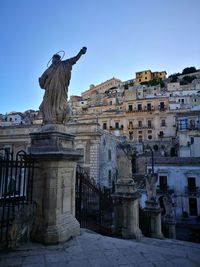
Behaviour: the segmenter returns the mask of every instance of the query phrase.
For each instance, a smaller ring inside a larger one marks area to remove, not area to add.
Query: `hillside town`
[[[82,156],[77,163],[84,169],[95,184],[108,191],[114,192],[117,180],[121,177],[132,177],[140,193],[140,198],[139,202],[140,208],[144,208],[147,197],[145,186],[145,179],[152,174],[156,174],[156,191],[157,197],[164,214],[163,198],[167,195],[172,201],[174,221],[176,225],[177,237],[188,240],[189,237],[200,240],[199,236],[191,236],[194,230],[200,234],[199,222],[200,214],[200,70],[193,67],[188,67],[178,73],[168,76],[166,71],[155,71],[147,70],[136,72],[135,77],[127,81],[122,81],[118,78],[113,77],[97,85],[93,84],[79,96],[72,95],[67,103],[70,114],[66,119],[65,124],[68,129],[68,133],[75,136],[74,142],[75,148]],[[39,110],[28,110],[24,112],[10,112],[0,115],[0,147],[16,154],[20,149],[29,152],[31,144],[30,134],[38,132],[42,124],[42,118]]]

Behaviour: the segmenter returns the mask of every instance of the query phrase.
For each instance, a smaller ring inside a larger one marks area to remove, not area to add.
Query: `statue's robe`
[[[67,111],[68,88],[71,76],[72,65],[76,63],[77,60],[75,56],[73,58],[53,64],[45,71],[39,79],[39,83],[41,88],[45,90],[45,95],[44,93],[43,101],[40,106],[40,109],[43,115],[43,123],[63,123],[63,121]]]

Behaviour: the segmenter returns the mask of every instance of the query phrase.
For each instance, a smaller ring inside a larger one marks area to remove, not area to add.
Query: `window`
[[[138,127],[141,128],[142,126],[142,121],[138,121]]]
[[[150,111],[152,110],[151,103],[147,103],[147,110]]]
[[[184,130],[188,129],[188,119],[187,118],[183,118],[179,120],[179,130]]]
[[[195,198],[189,198],[189,212],[190,216],[197,216],[197,199]]]
[[[112,101],[110,101],[110,105],[112,105]]]
[[[188,177],[188,192],[195,192],[196,190],[196,181],[195,177]]]
[[[190,139],[190,143],[193,144],[194,142],[194,137],[191,137]]]
[[[142,111],[142,104],[138,104],[138,111]]]
[[[153,127],[152,126],[152,124],[151,120],[149,120],[147,121],[148,127],[149,128]]]
[[[142,131],[138,131],[138,134],[142,134]]]
[[[132,130],[133,128],[133,123],[134,122],[130,121],[128,127],[129,130]]]
[[[108,151],[108,160],[110,161],[112,157],[110,148]]]
[[[152,130],[148,130],[148,133],[152,133]]]
[[[181,99],[181,104],[184,104],[184,99]]]
[[[129,112],[133,111],[133,106],[131,105],[128,106],[128,111],[131,111]]]
[[[160,110],[163,111],[164,111],[165,107],[165,103],[164,102],[160,102]]]
[[[161,125],[162,127],[166,126],[166,124],[165,119],[162,119],[161,121]]]
[[[140,135],[139,134],[138,141],[141,143],[143,141],[143,137]]]
[[[195,121],[194,120],[190,120],[190,123],[189,128],[191,129],[195,129]]]
[[[108,180],[109,186],[112,186],[112,174],[110,169],[108,172]]]
[[[151,140],[152,139],[152,135],[148,135],[148,139]]]
[[[164,191],[165,193],[167,190],[167,186],[168,188],[167,183],[167,176],[159,176],[159,184],[160,190]]]
[[[78,164],[83,164],[84,162],[84,148],[77,148],[76,150],[79,152],[82,157],[78,160]]]
[[[159,136],[161,139],[164,135],[164,132],[162,131],[159,132]]]
[[[103,124],[103,129],[107,129],[107,123],[105,121]]]
[[[119,122],[115,122],[115,128],[118,129],[119,129]]]
[[[6,159],[10,159],[12,156],[13,151],[12,153],[12,147],[10,146],[5,146],[4,145],[3,150],[0,151],[0,157],[5,157]]]

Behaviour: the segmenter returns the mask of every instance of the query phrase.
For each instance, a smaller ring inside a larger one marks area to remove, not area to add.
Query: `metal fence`
[[[113,223],[113,217],[114,209],[113,202],[111,197],[111,193],[109,190],[105,191],[97,187],[94,181],[90,180],[89,176],[82,168],[78,167],[76,174],[76,217],[80,224],[82,228],[87,228],[105,235],[113,235],[112,227]]]
[[[14,220],[21,208],[27,205],[32,204],[32,195],[34,168],[34,162],[30,155],[27,155],[25,151],[21,150],[14,156],[13,152],[9,152],[5,149],[0,149],[0,240],[1,246],[6,247],[9,243],[12,235],[11,231]]]
[[[151,235],[151,214],[140,207],[139,210],[139,226],[144,236],[150,237]]]

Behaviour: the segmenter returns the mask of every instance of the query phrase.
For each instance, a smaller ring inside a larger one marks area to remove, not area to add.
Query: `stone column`
[[[121,234],[123,238],[130,239],[134,238],[135,239],[140,240],[142,236],[141,230],[139,228],[139,204],[138,200],[140,196],[139,192],[135,189],[135,185],[133,179],[129,178],[125,178],[123,179],[119,179],[116,184],[116,190],[115,192],[112,196],[114,200],[115,206],[114,226],[114,230],[117,234]]]
[[[176,222],[174,216],[164,215],[163,218],[164,228],[165,226],[167,237],[171,239],[176,239]]]
[[[161,226],[161,210],[159,205],[158,202],[152,200],[145,202],[146,206],[144,209],[144,212],[148,214],[148,216],[145,216],[149,218],[150,228],[150,235],[151,237],[156,238],[162,239],[164,238],[162,233]]]
[[[46,125],[42,127],[41,132],[30,134],[31,138],[31,146],[30,151],[36,162],[36,166],[34,174],[33,199],[37,204],[36,218],[32,233],[32,239],[45,244],[54,244],[65,241],[74,236],[79,235],[80,231],[80,226],[78,222],[75,218],[75,185],[76,163],[80,156],[74,149],[74,136],[66,134],[66,126],[62,125],[58,125]]]

